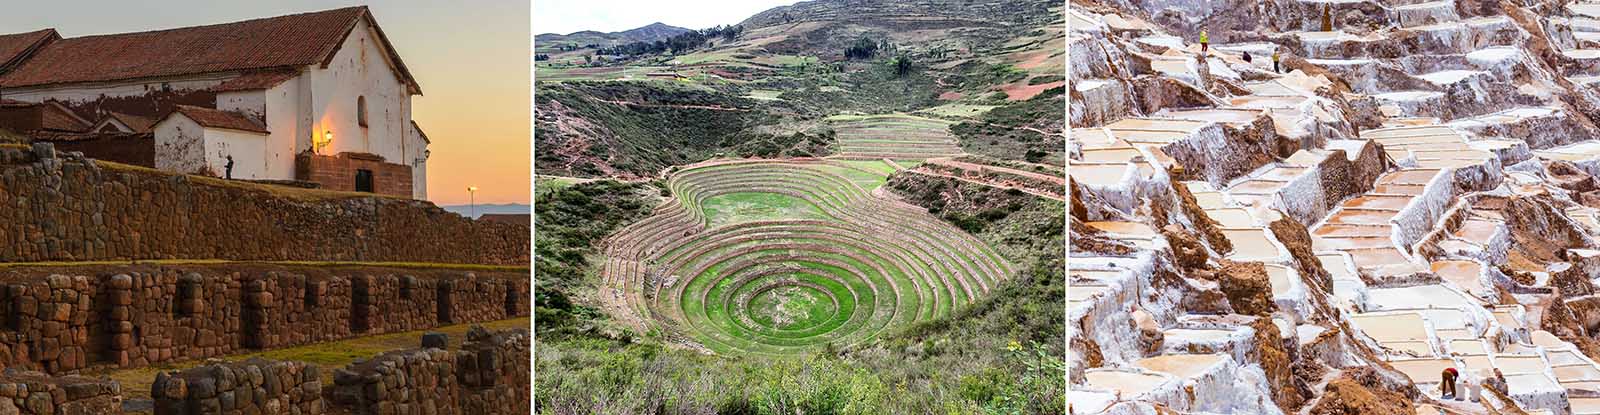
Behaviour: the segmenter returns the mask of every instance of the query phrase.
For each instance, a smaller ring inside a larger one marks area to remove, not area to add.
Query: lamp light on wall
[[[475,208],[475,193],[478,189],[478,187],[474,186],[467,187],[467,191],[469,191],[469,219],[476,219]]]
[[[314,148],[315,152],[320,153],[320,150],[326,147],[330,144],[333,139],[333,134],[330,130],[326,130],[320,138],[320,140],[314,137]]]

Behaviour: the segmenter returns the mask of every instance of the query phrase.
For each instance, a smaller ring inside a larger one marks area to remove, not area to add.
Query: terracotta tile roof
[[[415,119],[411,121],[412,126],[418,133],[425,142],[431,144],[431,140],[427,135],[416,122]]]
[[[105,118],[113,118],[132,129],[135,133],[148,131],[158,120],[146,117],[111,111],[107,111]]]
[[[214,128],[229,129],[261,133],[265,134],[269,132],[261,122],[243,114],[207,108],[185,105],[176,105],[172,114],[180,113],[206,128]],[[169,114],[164,120],[172,115]]]
[[[47,102],[42,105],[42,129],[47,130],[74,132],[84,132],[91,128],[93,124],[79,116],[61,104],[54,102]]]
[[[327,65],[347,37],[363,19],[372,27],[388,51],[399,77],[420,95],[420,89],[365,6],[361,6],[220,24],[144,32],[66,38],[51,42],[13,70],[0,76],[0,86],[17,87],[67,83],[123,80],[167,76],[269,69],[296,69],[315,64]]]
[[[264,71],[248,73],[239,77],[231,79],[211,88],[215,92],[243,91],[269,89],[298,75],[295,71],[280,70],[278,71]]]
[[[52,41],[61,38],[54,29],[44,29],[32,32],[12,34],[0,34],[0,73],[4,73],[38,48]]]

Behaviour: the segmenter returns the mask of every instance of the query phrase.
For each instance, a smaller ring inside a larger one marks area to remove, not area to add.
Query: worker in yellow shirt
[[[1275,48],[1271,57],[1273,63],[1274,73],[1281,73],[1280,68],[1280,56],[1278,51]]]
[[[1199,34],[1199,41],[1202,48],[1202,54],[1206,54],[1208,51],[1208,46],[1209,40],[1208,35],[1206,31],[1202,29]]]

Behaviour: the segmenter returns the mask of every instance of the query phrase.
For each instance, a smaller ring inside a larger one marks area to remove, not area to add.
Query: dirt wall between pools
[[[424,201],[359,193],[295,188],[183,175],[86,159],[74,153],[57,153],[49,143],[37,143],[31,148],[0,146],[0,204],[7,208],[0,216],[0,262],[75,261],[129,259],[202,259],[414,262],[511,265],[530,264],[528,228],[492,222],[470,220]]]

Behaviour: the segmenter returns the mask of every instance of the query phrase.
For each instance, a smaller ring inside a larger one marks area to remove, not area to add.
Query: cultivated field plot
[[[951,123],[947,121],[901,114],[861,116],[834,116],[827,119],[833,123],[841,150],[837,157],[851,159],[880,159],[885,158],[918,160],[959,155],[963,153],[955,138],[948,130]]]
[[[652,216],[627,227],[607,239],[601,298],[611,313],[637,329],[725,353],[782,354],[808,352],[826,346],[843,347],[872,340],[896,328],[948,314],[957,307],[972,302],[1012,273],[1012,265],[981,241],[915,207],[871,194],[894,168],[879,161],[827,160],[719,160],[686,167],[667,181],[674,197],[656,209]]]
[[[980,105],[960,103],[950,103],[917,111],[916,114],[929,115],[943,117],[955,117],[976,119],[991,110],[1000,106],[992,105]]]
[[[664,71],[669,68],[662,66],[618,66],[596,67],[566,66],[552,66],[541,64],[535,66],[535,76],[538,81],[567,81],[602,80],[646,79],[648,73]]]

